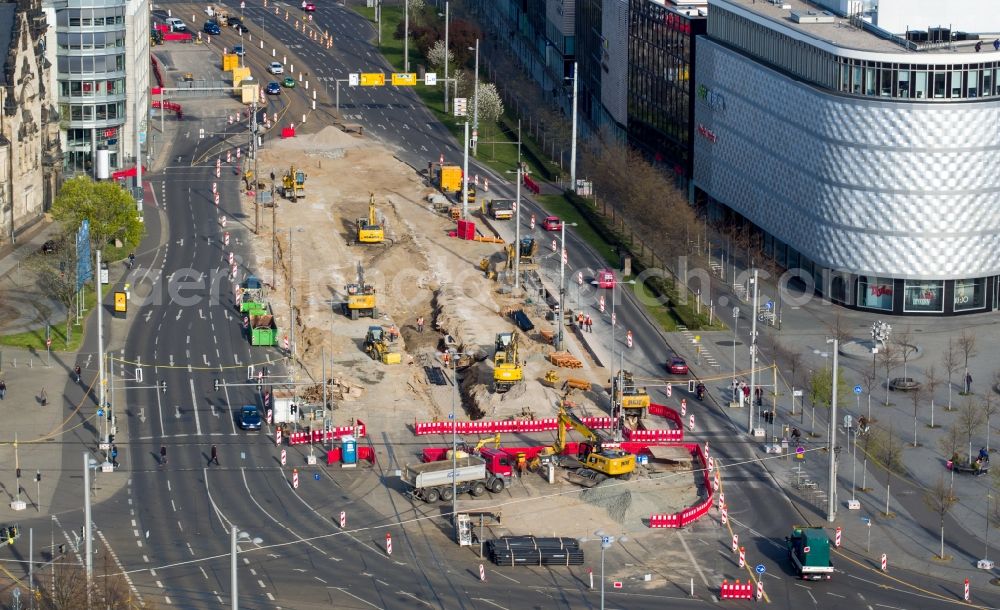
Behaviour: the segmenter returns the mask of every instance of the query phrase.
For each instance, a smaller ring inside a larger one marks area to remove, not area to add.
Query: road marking
[[[496,574],[520,585],[520,581],[517,580],[502,573],[498,572]]]
[[[186,344],[190,344],[191,340],[191,339],[190,335],[187,335],[186,338]]]
[[[209,578],[207,573],[203,567],[202,566],[198,566],[206,580]]]
[[[179,321],[182,315],[183,311],[182,309],[179,309],[176,316],[175,321]]]
[[[182,532],[184,531],[182,523],[181,523],[178,519],[177,524],[179,528]]]
[[[500,605],[496,603],[491,600],[484,598],[471,598],[475,601],[482,601],[491,605],[495,607],[500,608],[503,610],[507,610],[505,607]]]
[[[382,610],[380,607],[351,593],[347,591],[341,587],[327,587],[330,588],[335,589],[369,606]]]
[[[829,592],[826,593],[829,595],[834,596],[840,598],[844,598],[847,596]]]
[[[690,548],[689,548],[684,536],[678,531],[677,533],[677,537],[681,542],[683,547],[696,571],[702,579],[703,583],[707,588],[711,586],[699,564],[691,552]]]
[[[275,599],[275,598],[272,593],[268,592],[266,594],[270,601],[274,601]]]
[[[181,414],[179,405],[175,405],[175,418],[178,419],[181,417]]]
[[[812,600],[814,604],[814,605],[818,605],[818,601],[816,599],[813,595],[810,588],[806,586],[797,583],[793,583],[797,586],[802,588],[806,590],[809,596]]]
[[[171,499],[171,503],[172,509],[175,513],[177,510],[177,509],[173,499]]]
[[[164,426],[162,409],[160,396],[161,392],[153,392],[156,396],[158,417],[161,431],[160,434],[163,435],[165,434],[165,428]]]
[[[404,595],[413,599],[429,607],[435,607],[426,601],[419,598],[415,595],[409,592],[403,591],[397,591],[397,595]]]
[[[199,416],[198,418],[197,398],[195,391],[193,379],[189,379],[190,385],[192,401],[192,407],[195,419],[196,425],[197,434],[201,436],[202,432]]]
[[[232,431],[232,435],[236,435],[237,433],[235,425],[235,417],[232,408],[232,406],[228,392],[228,385],[223,385],[224,392],[226,404],[226,409],[229,413],[230,417],[229,418],[231,425]],[[220,373],[224,371],[220,363]]]

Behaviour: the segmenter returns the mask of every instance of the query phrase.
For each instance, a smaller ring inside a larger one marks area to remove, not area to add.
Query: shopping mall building
[[[876,312],[915,315],[948,315],[998,310],[1000,251],[1000,46],[997,34],[962,32],[1000,31],[1000,18],[988,10],[991,3],[954,0],[966,10],[964,30],[936,28],[941,22],[890,23],[889,14],[862,13],[848,18],[836,9],[867,10],[869,3],[825,0],[831,10],[800,0],[709,0],[707,34],[696,41],[694,152],[694,192],[716,219],[748,224],[758,234],[763,251],[787,269],[800,269],[823,295],[848,307]],[[908,0],[911,7],[929,4],[924,0]]]

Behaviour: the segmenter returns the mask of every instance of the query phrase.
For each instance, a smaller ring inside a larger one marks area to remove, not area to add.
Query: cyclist
[[[160,452],[160,461],[161,465],[165,465],[167,462],[167,451],[165,445],[161,445]]]

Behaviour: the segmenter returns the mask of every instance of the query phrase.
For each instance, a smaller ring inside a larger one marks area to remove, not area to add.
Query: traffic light
[[[691,393],[695,392],[696,387],[696,383],[694,379],[689,379],[688,382],[688,392],[692,392]]]
[[[18,466],[18,468],[16,468],[16,478],[19,479],[21,478],[21,470]]]
[[[36,475],[35,480],[40,483],[42,479],[42,475],[41,475],[40,471],[36,471]]]
[[[297,413],[297,407],[295,404],[291,404],[290,407],[290,412],[293,416],[294,415]]]

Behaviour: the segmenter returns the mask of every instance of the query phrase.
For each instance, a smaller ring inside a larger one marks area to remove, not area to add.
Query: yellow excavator
[[[357,269],[357,283],[349,284],[345,287],[347,294],[347,300],[343,306],[344,313],[353,320],[357,320],[360,316],[369,316],[374,319],[377,318],[378,313],[376,305],[376,293],[374,287],[365,283],[364,273],[362,265],[358,262]]]
[[[558,416],[557,437],[556,443],[546,448],[536,457],[529,462],[529,470],[536,471],[544,464],[553,463],[568,468],[567,477],[570,481],[588,487],[592,487],[609,478],[621,478],[627,480],[635,469],[636,463],[635,455],[620,449],[605,447],[611,442],[590,428],[578,417],[567,410],[563,401],[560,405]],[[578,458],[574,459],[561,456],[566,446],[566,427],[571,427],[582,435],[588,441],[579,445]]]
[[[388,339],[386,331],[382,326],[373,325],[368,328],[364,344],[364,348],[371,358],[386,364],[397,364],[401,363],[401,355],[398,351],[394,350],[392,342]]]
[[[615,406],[621,406],[621,413],[625,419],[625,425],[632,429],[638,428],[639,421],[643,418],[650,405],[651,400],[648,393],[644,387],[638,387],[635,382],[633,372],[622,369],[612,380],[612,401]]]
[[[293,166],[291,166],[288,172],[283,175],[282,180],[282,194],[289,200],[294,201],[305,196],[304,184],[306,180],[306,175],[304,171]]]
[[[383,224],[378,221],[376,210],[374,193],[370,193],[369,210],[367,218],[360,218],[356,220],[357,230],[357,242],[364,244],[378,244],[383,242],[385,237]]]
[[[515,385],[523,380],[523,368],[518,356],[517,336],[514,332],[497,333],[495,341],[494,370],[493,376],[495,393],[505,392]]]

